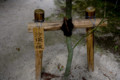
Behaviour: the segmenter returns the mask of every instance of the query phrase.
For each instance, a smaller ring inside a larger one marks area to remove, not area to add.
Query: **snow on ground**
[[[55,6],[53,0],[9,0],[5,1],[0,1],[0,64],[0,80],[35,80],[35,56],[33,42],[33,38],[32,34],[27,32],[27,26],[28,22],[32,22],[33,18],[33,13],[36,8],[42,8],[44,9],[46,13],[46,17],[55,11],[54,10]],[[95,50],[95,71],[93,72],[88,72],[87,67],[87,58],[86,45],[79,45],[79,46],[75,48],[74,53],[73,59],[71,72],[70,77],[69,75],[70,80],[114,80],[120,80],[120,70],[119,63],[115,61],[117,60],[116,59],[112,53],[106,50]],[[53,31],[55,32],[48,31],[50,32],[45,32],[45,49],[43,55],[43,71],[47,72],[61,76],[63,75],[65,69],[67,57],[67,50],[65,42],[65,37],[64,37],[62,32],[60,31]],[[64,66],[62,71],[58,70],[58,65],[60,65]],[[60,78],[58,79],[52,79],[55,80],[59,80]],[[20,50],[17,49],[19,48]]]

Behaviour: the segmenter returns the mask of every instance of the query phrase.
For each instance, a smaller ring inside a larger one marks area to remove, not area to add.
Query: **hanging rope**
[[[93,19],[89,17],[89,19],[93,25],[93,27],[95,27],[96,19],[95,15]]]

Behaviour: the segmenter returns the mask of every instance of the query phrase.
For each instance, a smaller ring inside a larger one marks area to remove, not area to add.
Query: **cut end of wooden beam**
[[[88,28],[93,27],[93,23],[95,22],[95,26],[96,26],[100,23],[102,19],[95,19],[97,20],[91,19],[84,19],[80,20],[77,20],[73,21],[74,27],[77,28]],[[44,27],[44,31],[49,31],[60,30],[60,29],[62,25],[62,23],[58,22],[54,23],[56,22],[52,23],[44,23],[43,22],[42,27]],[[38,24],[40,27],[40,23],[38,23],[32,22],[34,23],[29,23],[28,26],[28,32],[33,32],[33,27],[36,27]],[[107,21],[106,21],[102,23],[101,22],[100,26],[107,26]],[[105,18],[105,20],[106,20],[106,19]]]

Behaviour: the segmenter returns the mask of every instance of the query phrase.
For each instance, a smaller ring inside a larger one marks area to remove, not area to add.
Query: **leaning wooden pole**
[[[88,33],[90,33],[94,27],[95,20],[92,20],[91,23],[93,23],[93,27],[89,28],[86,29],[87,34],[89,34],[89,35],[87,37],[87,55],[88,67],[89,72],[90,71],[94,71],[94,32],[90,34]],[[86,10],[86,19],[91,19],[95,18],[95,8],[91,7],[87,7]]]
[[[66,37],[66,41],[68,52],[68,56],[66,68],[64,76],[64,79],[67,80],[68,77],[70,73],[71,66],[73,54],[73,50],[72,45],[71,37]],[[67,19],[71,19],[72,18],[71,14],[72,16],[71,12],[72,14],[72,0],[66,0],[66,17]],[[69,26],[68,25],[68,27],[69,27]]]

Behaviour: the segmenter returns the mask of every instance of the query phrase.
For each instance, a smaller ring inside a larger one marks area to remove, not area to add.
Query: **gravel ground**
[[[0,3],[0,64],[0,80],[35,80],[35,57],[33,41],[33,37],[32,33],[28,33],[27,30],[27,25],[28,23],[33,21],[33,13],[36,8],[40,8],[44,9],[46,13],[46,17],[50,16],[54,11],[55,9],[54,0],[11,0],[3,1],[1,0]],[[86,46],[84,42],[83,44],[82,44],[75,48],[74,53],[71,71],[71,73],[69,77],[70,80],[120,80],[120,68],[119,63],[111,52],[107,50],[95,48],[95,71],[93,72],[88,72],[87,67],[87,61]],[[67,57],[67,50],[65,42],[65,37],[64,37],[62,32],[60,31],[52,31],[54,32],[48,31],[50,32],[45,32],[45,49],[43,55],[43,71],[60,76],[62,76],[65,70],[66,63]],[[78,32],[84,30],[74,30],[74,38],[75,36],[79,37]],[[58,65],[63,66],[63,70],[60,71],[58,68]],[[60,78],[55,78],[51,80],[60,80]]]

